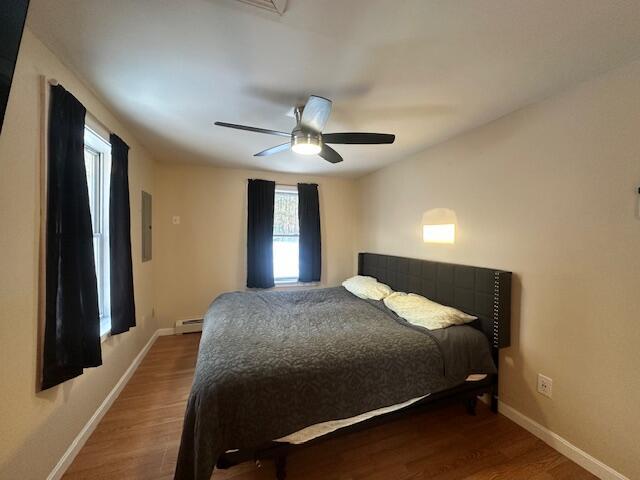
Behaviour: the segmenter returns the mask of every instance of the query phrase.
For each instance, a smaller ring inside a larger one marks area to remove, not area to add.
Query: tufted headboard
[[[416,293],[442,304],[454,307],[479,318],[474,324],[485,333],[494,348],[509,347],[510,341],[511,272],[486,268],[460,265],[370,253],[359,253],[358,262],[358,274],[371,276],[388,285],[395,291]]]

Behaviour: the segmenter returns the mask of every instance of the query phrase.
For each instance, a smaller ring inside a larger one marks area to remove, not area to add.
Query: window
[[[111,165],[110,154],[111,147],[109,143],[88,127],[85,127],[84,144],[84,155],[93,232],[93,242],[98,294],[100,318],[100,335],[102,336],[108,333],[111,327],[110,316],[109,235],[109,185]]]
[[[297,187],[277,185],[275,190],[273,247],[274,279],[277,284],[298,282],[299,270],[299,234],[298,211],[298,196]]]

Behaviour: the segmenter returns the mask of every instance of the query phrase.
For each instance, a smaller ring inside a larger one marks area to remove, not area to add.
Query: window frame
[[[298,267],[298,274],[294,277],[275,277],[275,259],[274,257],[274,283],[276,287],[281,286],[290,286],[299,284],[299,264]],[[291,194],[295,194],[296,198],[298,198],[298,190],[297,186],[280,184],[276,184],[275,189],[275,194],[282,193]],[[275,238],[291,238],[293,237],[298,238],[298,255],[299,253],[299,219],[298,222],[298,234],[294,235],[288,234],[272,234],[272,244],[275,244]],[[274,218],[276,213],[274,209]]]
[[[106,139],[85,123],[84,138],[84,151],[93,155],[94,163],[94,186],[87,185],[89,190],[94,189],[94,195],[91,207],[95,265],[98,290],[100,321],[100,333],[102,342],[110,335],[111,328],[110,281],[109,216],[109,204],[111,157],[111,145]],[[98,212],[95,219],[93,212]]]

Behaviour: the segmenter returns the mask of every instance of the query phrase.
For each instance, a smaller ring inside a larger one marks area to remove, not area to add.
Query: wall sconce
[[[457,220],[455,212],[449,209],[437,208],[425,212],[422,219],[423,229],[423,241],[427,243],[454,244]]]
[[[453,244],[455,241],[455,224],[442,224],[438,225],[423,225],[423,240],[427,243],[440,243]]]

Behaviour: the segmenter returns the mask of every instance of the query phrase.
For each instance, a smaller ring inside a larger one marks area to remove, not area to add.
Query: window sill
[[[316,287],[321,285],[321,283],[319,282],[310,282],[288,281],[286,282],[276,282],[274,288],[300,287]]]

